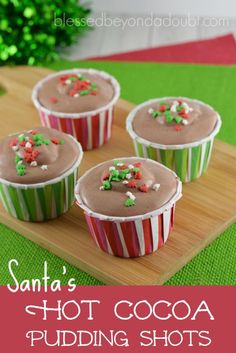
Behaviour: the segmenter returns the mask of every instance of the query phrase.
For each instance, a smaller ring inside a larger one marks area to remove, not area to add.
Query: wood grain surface
[[[213,157],[206,175],[193,183],[184,185],[183,192],[183,198],[178,202],[174,229],[166,245],[154,254],[145,257],[134,259],[123,259],[114,257],[104,253],[96,247],[90,236],[81,210],[76,205],[66,214],[55,220],[36,224],[19,221],[9,216],[0,205],[0,222],[15,230],[27,238],[52,252],[77,267],[93,275],[107,284],[128,285],[162,284],[180,269],[230,225],[236,221],[236,148],[220,141],[216,141],[213,152]],[[8,134],[39,126],[40,122],[36,111],[31,101],[31,91],[34,84],[49,72],[45,69],[28,67],[0,68],[0,85],[6,90],[6,94],[0,97],[0,138]],[[132,142],[125,130],[125,117],[134,105],[121,99],[116,107],[115,120],[112,137],[109,143],[103,147],[94,151],[85,152],[84,158],[81,165],[80,174],[92,166],[107,159],[134,155]]]

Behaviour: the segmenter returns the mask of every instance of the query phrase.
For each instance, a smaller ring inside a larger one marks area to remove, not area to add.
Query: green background
[[[227,142],[236,145],[236,67],[230,66],[215,66],[183,64],[129,63],[107,62],[61,62],[49,66],[56,70],[75,67],[92,67],[108,71],[118,79],[122,88],[122,98],[138,103],[151,98],[165,96],[185,96],[202,100],[214,106],[222,116],[223,125],[218,137]],[[0,224],[0,284],[12,283],[7,267],[9,259],[16,258],[20,264],[19,268],[15,271],[19,281],[29,278],[37,278],[42,276],[44,261],[47,261],[51,279],[61,279],[64,285],[70,277],[76,278],[77,284],[86,285],[96,285],[103,284],[96,279],[66,263],[62,260],[36,245],[4,226]],[[215,241],[197,256],[165,284],[171,285],[236,285],[236,223],[228,229]],[[62,275],[62,265],[67,266],[67,275]]]

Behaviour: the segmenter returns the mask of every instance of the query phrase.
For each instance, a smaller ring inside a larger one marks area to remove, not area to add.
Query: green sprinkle
[[[112,189],[112,185],[110,181],[104,181],[102,187],[103,185],[104,190],[108,190]]]
[[[93,91],[97,89],[97,84],[91,84],[91,90]]]
[[[72,76],[72,77],[67,78],[71,81],[73,81],[77,80],[77,78]]]
[[[85,80],[85,78],[82,74],[80,77],[79,75],[79,80]]]
[[[126,178],[126,174],[128,173],[126,173],[122,170],[123,171],[120,171],[119,177],[122,181],[123,180]]]
[[[127,174],[131,171],[127,168],[121,171],[124,172],[126,174]]]
[[[82,96],[90,94],[89,93],[89,91],[87,90],[84,90],[80,91],[80,93],[81,97]]]
[[[36,135],[32,135],[34,136],[32,137],[34,141],[43,140],[43,135],[41,134],[34,134]]]
[[[48,139],[44,139],[43,142],[45,145],[49,145],[50,144],[50,140]]]
[[[133,171],[136,173],[140,171],[140,168],[136,167],[135,168],[134,166]]]
[[[173,116],[169,113],[171,112],[165,112],[164,114],[166,118],[167,122],[167,123],[171,123],[173,120]]]
[[[166,108],[166,111],[170,111],[171,109],[172,108],[168,105]]]
[[[43,141],[41,140],[36,140],[35,142],[35,146],[37,146],[37,147],[42,145],[43,143]]]
[[[66,143],[65,142],[62,138],[59,143],[62,145]]]
[[[117,165],[121,163],[121,162],[117,160],[115,161],[114,162],[114,166],[119,166]]]
[[[109,178],[109,181],[120,181],[119,175],[119,171],[117,170],[112,170],[111,174]]]
[[[15,162],[16,164],[20,161],[22,160],[20,156],[16,155],[15,158]]]
[[[134,206],[135,205],[135,201],[130,198],[128,198],[125,202],[125,206],[128,207]]]
[[[153,117],[155,118],[161,115],[161,112],[157,111],[154,111],[152,114]]]
[[[18,136],[19,141],[21,142],[25,141],[25,136],[26,135],[22,134]]]
[[[17,165],[16,168],[17,174],[20,176],[24,176],[26,173],[26,169],[25,165],[21,164],[22,165]]]
[[[184,106],[183,105],[179,105],[179,107],[178,105],[176,109],[177,111],[178,112],[179,112],[184,109]]]
[[[175,120],[177,124],[178,122],[178,124],[182,122],[183,118],[179,116],[175,116]]]

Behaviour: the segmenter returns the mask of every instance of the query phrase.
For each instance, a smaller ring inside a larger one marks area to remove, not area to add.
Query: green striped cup
[[[138,111],[144,107],[161,100],[169,99],[174,97],[165,97],[160,99],[153,99],[137,106],[128,115],[126,123],[126,128],[133,141],[135,150],[137,156],[152,159],[161,163],[176,172],[182,182],[190,182],[200,177],[207,169],[211,156],[215,135],[219,132],[221,125],[221,119],[219,115],[215,128],[210,135],[199,141],[180,145],[165,145],[151,142],[137,135],[133,128],[132,123],[134,118]],[[178,97],[178,99],[184,99],[184,97]],[[196,102],[203,103],[198,101]],[[212,107],[208,106],[212,109]]]
[[[75,201],[74,190],[77,180],[78,169],[82,159],[83,154],[81,145],[74,139],[79,149],[79,157],[75,164],[65,173],[61,176],[43,183],[31,184],[26,185],[26,184],[13,183],[0,178],[0,197],[4,207],[12,216],[20,220],[34,222],[40,222],[49,220],[57,217],[68,211]]]

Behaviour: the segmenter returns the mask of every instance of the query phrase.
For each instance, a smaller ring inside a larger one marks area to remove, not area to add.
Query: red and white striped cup
[[[120,86],[117,80],[106,72],[90,69],[72,69],[68,70],[60,71],[49,75],[45,78],[39,81],[33,89],[32,98],[34,104],[38,111],[42,125],[51,128],[70,134],[78,140],[82,146],[83,150],[91,150],[102,146],[110,139],[114,113],[114,106],[119,98],[120,94]],[[38,99],[38,93],[44,83],[54,77],[69,74],[80,74],[78,73],[84,74],[89,73],[98,75],[107,80],[111,83],[114,89],[114,95],[111,101],[106,105],[98,109],[91,111],[79,113],[65,113],[52,111],[43,106]]]
[[[77,203],[84,211],[87,224],[90,232],[95,242],[100,249],[112,255],[128,258],[144,256],[152,253],[156,251],[164,245],[168,239],[174,223],[175,206],[177,201],[182,197],[182,183],[178,178],[176,192],[170,200],[162,207],[147,214],[130,217],[114,217],[108,216],[94,212],[86,206],[80,196],[80,181],[86,174],[86,173],[79,179],[75,188],[75,192]],[[158,162],[153,161],[151,162],[159,164]],[[177,177],[173,171],[173,174]]]

